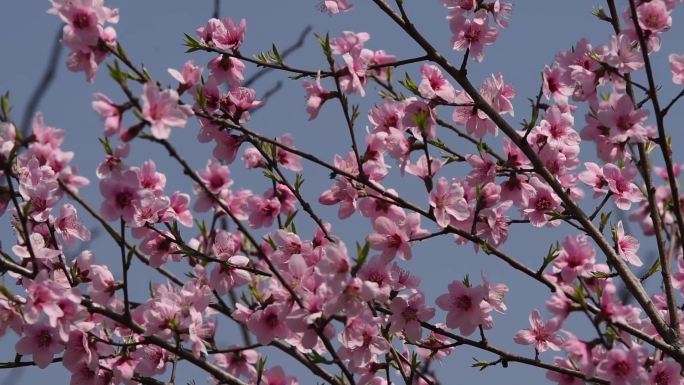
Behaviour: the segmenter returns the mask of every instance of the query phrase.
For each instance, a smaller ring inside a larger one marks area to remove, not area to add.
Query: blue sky
[[[596,46],[607,42],[612,28],[590,15],[598,1],[541,1],[519,0],[515,2],[509,29],[502,30],[497,44],[486,49],[484,63],[469,63],[469,75],[475,85],[491,74],[501,72],[517,91],[515,117],[508,120],[515,126],[530,114],[527,99],[536,96],[543,66],[551,63],[556,52],[567,49],[584,36]],[[333,17],[318,12],[315,0],[254,0],[250,1],[222,1],[221,16],[248,20],[247,38],[241,52],[248,55],[268,50],[273,42],[282,50],[294,41],[306,25],[311,25],[315,33],[337,35],[346,30],[371,33],[367,48],[385,50],[401,59],[422,55],[422,51],[369,1],[355,0],[355,11]],[[492,343],[520,354],[533,355],[532,349],[512,344],[514,331],[527,326],[527,314],[536,307],[541,309],[548,294],[545,288],[483,253],[476,254],[470,246],[458,246],[448,237],[415,245],[413,260],[403,265],[423,278],[422,288],[430,302],[445,291],[448,283],[469,273],[477,282],[482,271],[493,281],[509,284],[509,313],[494,316],[496,328],[487,334]],[[206,64],[212,56],[201,53],[186,54],[182,45],[184,32],[191,34],[211,16],[213,1],[148,0],[144,1],[108,1],[107,5],[120,8],[121,22],[116,26],[119,40],[135,63],[144,63],[156,79],[167,85],[174,81],[165,71],[170,67],[178,68],[191,57],[197,64]],[[16,120],[20,120],[27,101],[44,68],[60,20],[46,13],[49,1],[8,1],[0,15],[0,91],[10,90]],[[103,92],[119,102],[124,98],[102,68],[93,85],[85,82],[82,74],[67,72],[63,53],[55,81],[39,107],[48,124],[66,129],[65,149],[76,150],[75,162],[92,183],[81,194],[97,208],[100,198],[94,169],[104,156],[97,139],[102,133],[102,123],[90,107],[93,92]],[[325,106],[318,119],[308,123],[301,81],[292,81],[282,74],[271,73],[254,85],[259,95],[282,79],[284,87],[253,118],[249,126],[270,136],[293,132],[296,146],[328,160],[349,150],[349,139],[340,111],[333,102]],[[467,348],[459,348],[437,371],[444,383],[490,383],[525,378],[529,384],[546,383],[542,372],[513,364],[507,369],[491,368],[483,372],[470,368],[471,356],[489,360],[492,356]],[[418,29],[453,62],[461,63],[461,53],[450,51],[450,35],[445,9],[438,0],[406,0],[407,9]],[[538,267],[550,244],[575,231],[565,225],[556,230],[513,228],[504,250],[532,267]],[[191,193],[191,185],[160,148],[147,143],[134,143],[130,164],[138,164],[151,157],[168,176],[168,191],[181,190]],[[316,203],[313,207],[333,225],[333,230],[350,246],[363,239],[371,224],[358,216],[341,223],[336,217],[336,207],[322,207]],[[212,147],[195,141],[197,126],[174,130],[171,140],[194,167],[204,167]],[[683,36],[677,10],[675,25],[665,40],[665,50],[654,57],[657,81],[665,86],[665,101],[674,94],[664,52],[684,52],[684,42],[671,37]],[[9,373],[0,371],[0,385],[21,384],[68,383],[66,370],[55,366],[44,371],[34,368],[21,371],[20,380],[6,378]],[[289,65],[316,70],[328,66],[313,35],[308,38],[303,48],[287,59]],[[302,191],[313,203],[329,185],[328,173],[304,161],[306,182]],[[409,177],[388,179],[388,183],[414,202],[427,206],[421,181]],[[247,187],[260,193],[270,186],[260,173],[243,171],[237,163],[232,169],[236,187]],[[99,261],[118,271],[118,255],[113,242],[101,234],[92,245]],[[352,95],[352,103],[359,103],[364,111],[357,127],[359,136],[367,123],[364,113],[378,101],[376,87],[368,86],[365,100]],[[231,323],[223,321],[217,341],[226,345],[240,341]],[[267,349],[268,366],[281,363],[287,372],[300,375],[302,369]],[[134,279],[144,291],[149,280],[164,282],[149,270],[137,265]],[[186,365],[178,378],[181,385],[194,378],[199,385],[205,382],[203,375]],[[0,349],[0,362],[14,359],[12,337],[4,337]],[[453,148],[474,151],[448,133],[439,133]],[[312,223],[301,215],[297,226],[304,235],[312,233]],[[673,111],[668,119],[673,129],[682,123],[681,108]],[[587,320],[571,320],[567,326],[589,333]],[[399,78],[407,70],[415,80],[419,78],[418,66],[406,66],[396,73]],[[593,160],[595,148],[590,144],[582,147],[582,160]],[[449,169],[444,176],[464,177],[467,168],[460,166]],[[3,242],[11,240],[9,224],[0,229]],[[642,245],[643,255],[655,248],[651,243]],[[576,129],[582,128],[583,116],[576,114]],[[673,133],[676,149],[684,137]],[[433,322],[444,321],[444,313],[439,311]],[[541,357],[550,361],[553,355],[547,354]],[[306,374],[300,383],[310,383]],[[597,203],[587,199],[588,206]]]

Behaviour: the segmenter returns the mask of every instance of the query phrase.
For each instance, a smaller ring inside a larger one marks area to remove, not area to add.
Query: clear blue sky
[[[486,48],[485,62],[469,64],[469,73],[476,85],[492,73],[501,72],[516,89],[514,126],[530,115],[527,99],[537,94],[542,66],[551,63],[556,52],[567,49],[582,37],[587,37],[595,46],[606,42],[611,31],[609,25],[594,18],[590,13],[598,1],[541,1],[515,0],[510,29],[502,30],[496,46]],[[317,0],[253,0],[249,1],[222,1],[221,16],[248,20],[247,38],[241,52],[248,55],[267,50],[274,42],[282,49],[292,43],[307,24],[317,33],[336,35],[346,30],[371,33],[368,48],[385,50],[401,59],[421,55],[421,51],[369,1],[355,0],[354,12],[331,17],[316,10]],[[423,278],[422,288],[430,302],[446,290],[448,283],[469,273],[477,282],[482,270],[495,282],[503,282],[510,286],[508,314],[494,314],[495,329],[488,333],[490,341],[498,346],[531,356],[533,350],[513,344],[512,335],[519,329],[527,326],[527,316],[534,307],[542,308],[548,293],[542,285],[524,279],[520,274],[489,256],[475,253],[471,246],[457,246],[447,237],[415,246],[414,259],[405,265]],[[205,64],[211,57],[202,53],[184,54],[183,32],[191,34],[211,16],[214,1],[147,0],[143,1],[107,1],[108,6],[120,8],[121,20],[117,27],[119,40],[136,63],[144,63],[155,78],[171,85],[174,80],[165,72],[168,67],[178,68],[191,57],[197,64]],[[6,1],[0,16],[0,91],[11,91],[15,120],[20,120],[26,103],[44,68],[60,20],[46,13],[50,2],[37,0],[23,1]],[[92,183],[82,191],[83,196],[97,208],[100,200],[94,168],[104,156],[96,138],[102,135],[102,124],[90,107],[93,92],[104,92],[116,101],[124,99],[103,68],[98,73],[95,84],[84,83],[83,74],[67,72],[63,53],[56,78],[40,106],[47,123],[67,130],[64,148],[76,151],[75,162]],[[268,89],[280,78],[285,85],[253,119],[250,126],[273,137],[289,131],[294,134],[296,146],[330,160],[335,153],[347,153],[349,141],[340,110],[334,104],[326,105],[317,120],[308,123],[300,81],[291,81],[281,74],[272,73],[255,84],[258,94]],[[545,383],[544,373],[514,364],[507,369],[493,368],[480,372],[470,367],[472,356],[487,360],[493,357],[473,349],[460,348],[436,370],[444,384],[490,383],[523,378],[530,384]],[[406,0],[407,8],[418,28],[454,62],[460,62],[461,54],[449,50],[450,33],[446,19],[446,10],[438,0]],[[555,231],[512,227],[510,239],[503,249],[533,267],[538,266],[549,245],[573,230],[564,225]],[[152,157],[169,178],[168,191],[179,189],[191,193],[191,185],[186,177],[174,172],[176,168],[163,151],[147,143],[135,143],[131,165]],[[171,139],[195,168],[204,167],[212,147],[195,142],[197,126],[193,124],[184,130],[174,130]],[[333,230],[351,246],[370,230],[370,223],[357,216],[345,222],[337,221],[335,208],[315,206],[316,210],[333,225]],[[69,383],[66,371],[59,366],[44,371],[34,368],[24,370],[18,378],[7,378],[9,372],[0,371],[0,385]],[[314,202],[330,183],[328,173],[305,161],[304,195]],[[301,50],[287,60],[290,64],[315,70],[327,66],[312,35]],[[387,181],[412,201],[426,206],[423,186],[414,177],[391,178]],[[246,172],[237,165],[232,167],[236,187],[248,187],[260,193],[270,186],[258,172]],[[118,271],[118,255],[113,242],[101,234],[92,245],[98,259]],[[681,6],[674,18],[675,24],[665,41],[665,52],[684,52],[684,42],[673,42],[672,36],[684,36],[677,16],[681,16]],[[222,321],[217,341],[225,345],[239,341],[230,321]],[[163,281],[148,269],[136,265],[134,279],[144,291],[149,280]],[[301,374],[303,370],[266,349],[269,365],[282,364],[288,373]],[[655,61],[658,81],[669,86],[669,69],[661,53]],[[14,339],[6,336],[0,345],[0,361],[12,361]],[[180,373],[179,385],[194,378],[199,385],[205,383],[204,375],[188,367]],[[377,100],[374,87],[369,86],[367,98],[351,97],[366,112]],[[5,215],[0,238],[9,246],[11,232]],[[301,215],[298,226],[307,237],[312,227],[310,221]],[[455,148],[469,148],[446,132],[442,138]],[[462,177],[467,169],[458,165],[441,175]],[[595,154],[593,144],[583,147],[582,159],[591,160]],[[670,118],[671,129],[682,123],[681,107]],[[586,331],[587,321],[568,321],[568,327]],[[398,74],[409,71],[415,79],[419,78],[418,67],[403,67]],[[676,134],[674,148],[681,148],[682,134]],[[576,129],[582,128],[583,118],[579,113],[576,117]],[[439,311],[433,322],[444,322],[444,313]],[[363,113],[359,123],[359,134],[367,121]],[[674,92],[672,87],[665,87],[666,100]],[[307,374],[300,377],[302,384],[311,383]],[[643,254],[654,247],[650,244],[642,246]],[[542,359],[550,361],[553,354],[543,354]],[[134,299],[145,299],[134,294]]]

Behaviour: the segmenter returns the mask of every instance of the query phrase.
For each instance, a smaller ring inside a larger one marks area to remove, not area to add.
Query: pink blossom
[[[315,82],[307,81],[303,83],[307,98],[306,110],[309,114],[309,120],[315,119],[318,115],[324,103],[333,97],[333,93],[321,86],[320,77],[320,71],[316,78]]]
[[[568,96],[573,95],[573,87],[565,82],[563,78],[563,73],[560,67],[556,66],[551,67],[545,66],[543,73],[543,94],[548,99],[553,99],[556,101],[562,101],[567,100]]]
[[[193,227],[193,219],[192,214],[189,208],[190,196],[187,194],[177,191],[172,194],[170,201],[170,208],[173,212],[177,221],[183,225],[187,227]]]
[[[557,334],[562,324],[557,318],[552,319],[545,323],[543,320],[539,311],[535,309],[529,316],[530,328],[521,330],[516,333],[514,337],[514,341],[519,344],[527,345],[534,344],[536,351],[543,352],[549,349],[559,351],[563,341],[561,337]]]
[[[48,12],[59,16],[65,24],[63,29],[62,42],[68,47],[74,51],[81,52],[88,52],[92,46],[96,46],[99,38],[100,32],[104,23],[110,23],[114,24],[118,22],[118,10],[109,8],[104,6],[102,1],[83,0],[71,1],[64,1],[52,0],[53,7]]]
[[[216,264],[210,275],[210,281],[211,287],[215,289],[219,295],[226,295],[232,288],[247,284],[252,280],[249,272],[240,267],[245,267],[249,264],[249,260],[246,256],[236,255],[229,258],[224,262]]]
[[[451,104],[455,101],[456,91],[446,78],[445,79],[440,69],[433,65],[427,64],[423,64],[421,68],[422,79],[418,87],[421,96],[427,99],[442,98],[440,99]]]
[[[154,376],[159,375],[165,372],[167,361],[170,361],[170,354],[164,349],[154,345],[149,344],[136,349],[132,354],[133,360],[137,362],[135,369],[141,376]]]
[[[5,335],[8,328],[12,329],[18,335],[22,333],[22,329],[24,322],[20,313],[20,308],[19,304],[22,299],[18,296],[12,296],[8,298],[3,294],[0,298],[0,321],[0,337]]]
[[[100,181],[100,191],[104,198],[100,210],[103,217],[110,221],[116,220],[120,218],[128,222],[132,221],[135,210],[132,203],[141,197],[138,178],[134,171],[129,170],[119,174],[114,174]]]
[[[668,56],[670,66],[672,74],[672,79],[673,83],[679,85],[684,84],[684,54],[675,54],[673,53]]]
[[[319,3],[321,11],[327,12],[331,14],[336,14],[342,12],[346,12],[352,9],[353,7],[349,1],[345,0],[323,0]]]
[[[391,323],[390,332],[396,332],[403,331],[407,339],[411,341],[417,341],[421,339],[422,331],[420,321],[428,321],[435,315],[435,309],[426,306],[424,296],[420,293],[416,293],[408,297],[402,296],[398,296],[393,299],[390,304],[390,309],[393,314],[390,318]]]
[[[33,251],[33,255],[37,260],[39,264],[50,265],[57,262],[61,251],[49,247],[45,242],[45,238],[41,234],[36,232],[30,235],[29,238]],[[14,245],[12,248],[12,252],[21,258],[26,261],[31,261],[33,257],[26,246]]]
[[[364,86],[367,81],[367,77],[366,70],[373,56],[373,51],[366,49],[362,49],[357,51],[355,50],[342,54],[342,58],[349,75],[340,78],[340,86],[343,91],[348,94],[358,92],[361,96],[365,96],[365,91]]]
[[[264,385],[300,385],[296,377],[286,376],[281,366],[277,366],[270,369],[264,371],[263,376],[263,381]]]
[[[434,214],[438,225],[442,227],[447,227],[450,223],[452,218],[461,221],[465,220],[470,216],[470,212],[468,204],[464,197],[464,190],[460,183],[453,181],[449,182],[446,178],[442,177],[437,181],[435,189],[429,194],[429,203],[434,209]]]
[[[497,208],[487,207],[480,210],[478,221],[476,227],[477,235],[483,238],[495,247],[505,242],[508,238],[508,229],[510,220],[511,219],[503,215],[512,205],[513,201],[504,201]],[[491,183],[486,186],[492,185]]]
[[[172,127],[185,127],[188,118],[193,115],[192,107],[185,105],[178,105],[179,98],[178,94],[175,90],[167,89],[161,91],[155,82],[149,81],[143,87],[143,94],[141,98],[142,108],[142,114],[144,118],[150,125],[153,136],[158,139],[168,139]]]
[[[105,135],[108,136],[119,134],[121,130],[121,121],[122,119],[121,112],[118,106],[105,95],[101,93],[96,93],[93,95],[95,100],[92,103],[92,107],[100,116],[104,120]]]
[[[251,332],[255,334],[259,343],[264,344],[268,344],[276,338],[287,338],[291,332],[285,323],[285,319],[289,312],[289,308],[285,305],[274,305],[268,305],[265,309],[255,311],[247,321],[247,326]]]
[[[219,84],[227,82],[230,88],[237,87],[243,83],[244,79],[244,73],[245,64],[240,60],[236,58],[224,55],[220,55],[213,59],[207,64],[213,79]]]
[[[578,177],[581,181],[593,188],[595,198],[604,194],[608,191],[608,183],[603,174],[603,171],[601,167],[595,163],[591,162],[587,162],[584,164],[587,170],[580,173]]]
[[[655,363],[651,369],[649,375],[649,379],[650,383],[658,385],[681,385],[683,381],[680,373],[681,369],[680,365],[678,363],[671,360],[663,360]]]
[[[404,110],[403,126],[411,130],[411,132],[416,139],[422,142],[435,139],[436,135],[435,127],[436,127],[435,115],[433,110],[429,104],[422,100],[413,99],[415,100],[409,100]]]
[[[384,103],[371,109],[368,115],[368,119],[373,126],[375,131],[389,132],[390,128],[403,129],[403,119],[406,102],[386,101]]]
[[[477,327],[481,325],[486,328],[486,325],[490,323],[490,313],[492,309],[491,305],[486,301],[488,294],[486,288],[480,285],[473,287],[469,287],[458,281],[452,281],[448,286],[448,293],[440,295],[435,302],[439,307],[447,312],[447,320],[446,325],[450,328],[460,329],[461,334],[467,336],[473,333]]]
[[[482,273],[481,277],[483,281],[483,285],[488,293],[485,300],[493,307],[493,309],[500,313],[504,313],[508,308],[504,302],[506,293],[508,293],[509,289],[507,285],[502,283],[492,285],[487,277]]]
[[[370,317],[367,313],[365,313],[356,317],[348,319],[344,331],[338,338],[343,346],[339,353],[341,359],[349,361],[350,367],[356,370],[378,362],[378,356],[389,351],[390,345],[380,332],[380,328],[381,322],[379,318]]]
[[[474,108],[474,102],[470,96],[465,92],[461,92],[456,97],[455,102],[460,106],[455,108],[452,117],[455,123],[465,125],[468,133],[472,134],[481,139],[488,133],[495,135],[498,135],[498,127],[494,123],[482,110]]]
[[[560,249],[554,262],[554,272],[558,272],[564,283],[571,283],[575,278],[580,277],[586,278],[590,276],[596,262],[595,260],[596,252],[593,246],[589,242],[585,235],[580,235],[576,236],[568,236],[563,240],[561,249]]]
[[[673,272],[672,275],[673,286],[679,289],[684,293],[684,258],[681,257],[680,253],[677,258],[678,264],[677,271]]]
[[[250,227],[254,228],[267,227],[271,226],[281,210],[281,205],[279,200],[275,197],[271,198],[266,198],[257,196],[253,196],[248,199],[248,209],[250,212],[249,217]]]
[[[181,71],[171,68],[167,70],[172,77],[179,82],[179,93],[182,93],[186,90],[191,90],[194,86],[200,82],[201,77],[203,70],[203,68],[196,66],[191,60],[187,60],[184,64]]]
[[[607,283],[602,290],[599,304],[602,316],[614,322],[619,322],[638,327],[641,327],[640,309],[630,305],[624,305],[616,292],[618,291],[613,283]]]
[[[179,249],[178,245],[172,242],[169,238],[173,238],[173,234],[165,230],[162,234],[149,230],[141,243],[140,250],[145,254],[150,256],[149,262],[152,267],[160,267],[171,259],[175,261],[180,261],[182,255],[175,252]]]
[[[523,208],[522,211],[526,217],[530,219],[530,223],[536,227],[541,227],[550,222],[553,226],[555,221],[549,222],[550,217],[549,213],[559,209],[561,204],[561,200],[553,191],[549,186],[545,184],[535,177],[533,177],[530,181],[536,192],[529,200],[527,207]]]
[[[116,292],[118,288],[118,284],[114,278],[108,267],[101,265],[90,265],[90,277],[92,281],[89,286],[89,294],[93,299],[94,302],[106,306],[113,307],[120,301],[116,296]]]
[[[647,138],[647,129],[642,125],[646,120],[649,114],[648,110],[642,109],[635,109],[630,97],[625,94],[618,99],[612,108],[599,111],[597,116],[600,123],[604,126],[609,128],[609,139],[615,143],[620,143],[630,139],[638,143],[643,143]]]
[[[611,383],[617,385],[636,385],[645,382],[648,375],[642,365],[647,357],[643,347],[637,346],[627,350],[614,348],[607,352],[606,356],[599,364],[596,369],[597,374]]]
[[[332,205],[341,203],[338,212],[338,216],[341,220],[347,218],[353,214],[356,210],[358,194],[357,190],[353,184],[346,178],[337,178],[334,185],[329,189],[323,192],[319,198],[319,203],[326,205]]]
[[[205,43],[212,45],[218,48],[227,50],[228,49],[238,50],[244,41],[246,26],[246,20],[242,19],[239,23],[235,23],[231,18],[225,18],[221,20],[213,18],[208,21],[207,26],[198,28],[196,32],[203,39]]]
[[[330,44],[333,54],[340,55],[353,52],[360,52],[363,48],[364,44],[370,39],[370,34],[365,32],[355,33],[351,31],[344,31],[341,36],[335,37],[331,39]]]
[[[258,362],[259,355],[256,350],[246,349],[230,353],[218,354],[214,356],[216,365],[227,370],[231,374],[237,377],[243,376],[250,379],[256,378],[258,373],[255,366]],[[230,345],[228,349],[238,348],[241,346],[235,345]]]
[[[498,36],[498,31],[494,28],[489,26],[486,11],[480,11],[471,19],[467,19],[462,11],[454,11],[449,15],[450,21],[450,28],[453,35],[452,39],[453,49],[461,51],[469,49],[471,57],[480,63],[484,57],[484,46],[493,44],[496,40]]]
[[[302,172],[301,158],[290,151],[286,150],[282,146],[277,146],[276,154],[276,158],[277,162],[285,168],[291,171],[296,172]],[[277,142],[283,145],[287,148],[296,149],[294,145],[294,138],[292,134],[286,133],[277,138]]]
[[[672,23],[672,18],[670,14],[671,11],[664,0],[653,0],[649,2],[640,4],[637,8],[637,15],[639,23],[642,29],[644,29],[652,33],[664,32],[670,28]]]
[[[64,291],[57,283],[50,281],[44,270],[39,275],[35,281],[30,281],[27,285],[26,289],[28,293],[25,304],[22,309],[25,320],[27,324],[36,324],[40,319],[42,315],[46,315],[49,326],[56,328],[59,318],[65,316],[58,303]]]
[[[77,212],[73,205],[69,204],[65,204],[62,208],[59,217],[54,221],[55,231],[57,232],[62,236],[67,244],[73,243],[73,237],[84,241],[88,241],[90,238],[90,231],[82,224],[80,222],[78,218]]]
[[[483,97],[495,110],[501,114],[508,114],[512,116],[514,115],[514,110],[512,100],[515,96],[516,92],[512,84],[506,83],[501,73],[493,74],[489,77],[485,78],[481,89],[481,93]]]
[[[418,177],[426,181],[430,180],[441,168],[443,164],[442,160],[435,158],[430,157],[430,166],[428,169],[428,161],[426,156],[422,155],[415,163],[410,163],[405,166],[405,171],[410,174]]]
[[[369,235],[368,238],[371,248],[382,251],[383,255],[390,260],[398,254],[404,259],[411,259],[412,254],[409,235],[403,225],[395,222],[386,217],[381,216],[375,219],[373,226],[375,232]]]
[[[42,369],[48,366],[52,361],[54,355],[64,350],[64,344],[61,340],[56,329],[46,324],[36,324],[27,326],[24,332],[24,336],[16,343],[15,348],[17,353],[23,355],[32,355],[34,361],[38,367]]]
[[[151,194],[146,194],[140,199],[133,203],[134,213],[131,221],[130,222],[131,227],[136,228],[141,228],[148,224],[152,225],[161,221],[164,215],[169,208],[170,201],[169,201],[168,197],[157,197]]]
[[[631,264],[638,267],[644,265],[636,253],[639,248],[639,241],[635,238],[629,235],[626,235],[623,227],[622,221],[619,221],[616,226],[614,235],[619,255],[625,260]]]
[[[615,205],[622,210],[629,210],[632,203],[636,203],[640,202],[644,199],[643,195],[637,186],[632,181],[638,173],[636,167],[629,165],[621,170],[616,166],[608,162],[603,168],[603,173],[608,185],[609,189],[613,194]]]
[[[379,66],[375,68],[368,68],[366,75],[369,76],[374,76],[382,80],[387,80],[390,70],[391,66],[387,66],[388,64],[393,63],[397,61],[397,57],[394,55],[388,54],[383,50],[374,51],[368,62],[368,67]]]
[[[611,47],[607,50],[603,56],[603,60],[608,64],[616,69],[621,73],[627,73],[641,69],[644,65],[642,54],[638,48],[638,44],[635,45],[632,39],[626,33],[619,33],[621,34],[611,36],[610,41]]]
[[[535,127],[528,141],[537,143],[544,142],[553,149],[558,149],[567,146],[578,146],[581,140],[578,133],[573,129],[574,119],[571,113],[567,112],[562,112],[554,106],[547,109],[542,120],[539,125]]]
[[[236,135],[231,135],[224,131],[220,132],[217,132],[213,139],[215,140],[215,147],[212,153],[217,159],[229,164],[233,162],[237,156],[237,153],[241,145],[244,141],[244,137]]]
[[[555,371],[550,370],[546,372],[546,377],[547,379],[556,383],[559,385],[581,385],[586,383],[576,376],[562,373]],[[575,370],[575,368],[570,360],[559,357],[554,357],[554,365],[560,368],[563,368],[571,370]]]

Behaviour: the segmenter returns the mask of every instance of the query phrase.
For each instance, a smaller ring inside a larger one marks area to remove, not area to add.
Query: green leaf
[[[409,91],[415,95],[420,96],[420,94],[417,86],[413,80],[411,78],[408,73],[405,73],[405,77],[404,80],[399,80],[399,83],[403,86]]]
[[[606,279],[611,277],[611,274],[605,272],[597,271],[592,271],[591,274],[594,278]]]
[[[323,50],[325,56],[327,57],[331,57],[332,55],[329,36],[329,33],[326,33],[325,37],[321,37],[320,35],[316,34],[314,34],[316,37]]]
[[[603,8],[599,6],[599,7],[593,9],[592,11],[592,15],[603,21],[612,22],[612,20],[605,12]]]
[[[104,149],[107,155],[111,156],[113,153],[110,142],[108,137],[103,138],[98,138],[98,139],[103,146]]]
[[[198,221],[200,220],[195,219],[195,223],[197,224],[201,234],[204,238],[206,238],[208,233],[207,234],[207,230],[206,223],[203,221],[205,220]]]
[[[0,294],[2,294],[5,298],[9,300],[13,300],[14,298],[14,296],[10,290],[3,285],[0,285]]]
[[[201,85],[197,85],[196,87],[195,94],[195,100],[202,110],[206,110],[206,107],[207,101],[203,91],[203,87]]]
[[[489,244],[483,241],[479,245],[483,252],[487,254],[491,254],[494,250]]]
[[[264,176],[269,179],[277,183],[280,183],[280,180],[278,176],[271,171],[269,170],[264,170],[263,173]]]
[[[651,276],[660,270],[660,260],[661,259],[657,258],[646,273],[639,278],[642,282],[646,280]]]
[[[358,118],[360,115],[359,109],[359,105],[356,105],[356,104],[352,106],[351,125],[352,127],[355,126],[355,123]]]
[[[292,224],[293,222],[293,221],[298,213],[298,210],[295,211],[289,214],[288,215],[285,222],[283,226],[286,228]]]
[[[278,64],[283,65],[283,60],[274,42],[272,45],[272,51],[273,57]]]
[[[2,118],[9,121],[9,117],[11,109],[9,91],[7,91],[4,95],[0,96],[0,110],[2,113]]]
[[[124,82],[126,82],[125,81],[127,77],[121,69],[118,60],[114,60],[113,65],[111,64],[107,64],[107,68],[109,69],[110,77],[116,82],[120,84]]]
[[[204,49],[205,48],[203,44],[191,36],[186,33],[184,33],[185,38],[184,43],[184,45],[189,48],[185,52],[188,53]]]
[[[118,41],[116,44],[116,48],[118,55],[124,59],[128,59],[128,57],[125,51],[122,46]]]
[[[354,261],[355,261],[355,265],[352,269],[351,276],[355,276],[356,274],[365,263],[367,259],[370,249],[370,243],[366,240],[363,246],[360,243],[356,242],[356,252],[357,256]]]
[[[305,180],[304,179],[302,175],[303,174],[297,173],[295,178],[294,187],[295,191],[299,192]]]
[[[612,210],[611,212],[603,213],[601,213],[601,215],[599,225],[599,230],[602,234],[604,230],[612,213]]]
[[[557,258],[561,249],[559,243],[556,243],[555,246],[550,246],[546,256],[544,258],[543,262],[544,266],[547,266]]]
[[[265,367],[266,362],[266,358],[264,357],[260,357],[257,366],[258,377],[259,379],[262,377]]]

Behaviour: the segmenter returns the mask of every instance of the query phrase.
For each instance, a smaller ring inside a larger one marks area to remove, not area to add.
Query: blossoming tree
[[[496,0],[442,0],[452,36],[450,47],[439,47],[424,36],[402,0],[369,2],[421,50],[419,55],[403,58],[368,47],[370,33],[317,34],[321,61],[306,68],[288,64],[289,53],[272,46],[268,51],[246,54],[247,20],[211,18],[183,40],[192,59],[165,74],[154,74],[127,53],[115,30],[121,13],[100,0],[51,0],[49,11],[64,23],[60,43],[69,50],[67,67],[91,82],[108,76],[121,92],[115,96],[96,93],[91,105],[103,122],[101,163],[95,168],[100,202],[89,202],[78,193],[92,181],[80,175],[64,130],[50,126],[39,112],[26,133],[14,125],[8,94],[0,99],[0,168],[3,178],[0,208],[14,230],[13,244],[0,250],[0,269],[7,277],[0,288],[0,336],[15,334],[14,357],[0,368],[63,366],[74,384],[176,384],[178,366],[195,366],[211,384],[270,385],[308,383],[290,373],[291,366],[268,359],[267,349],[277,349],[317,381],[333,385],[448,384],[433,371],[433,362],[449,362],[452,351],[466,348],[495,358],[472,363],[478,369],[524,365],[557,384],[683,384],[682,295],[684,288],[684,217],[678,179],[683,167],[675,161],[667,124],[684,93],[684,54],[668,53],[665,39],[679,2],[672,0],[609,0],[594,11],[594,21],[611,26],[609,41],[580,40],[559,52],[543,69],[538,94],[531,97],[529,118],[514,124],[514,81],[499,73],[487,76],[479,87],[472,84],[467,71],[485,60],[511,19],[512,4]],[[504,340],[487,337],[508,311],[506,282],[491,282],[486,271],[479,277],[456,275],[435,299],[425,295],[420,276],[405,268],[408,260],[422,258],[413,245],[450,237],[460,252],[491,256],[517,280],[529,280],[549,293],[545,303],[529,304],[529,323]],[[301,107],[315,121],[322,109],[338,109],[348,141],[325,158],[297,145],[297,133],[268,134],[251,124],[251,116],[268,104],[249,84],[264,70],[274,71],[300,87],[306,101]],[[531,231],[558,227],[565,232],[533,266],[505,250],[511,225]],[[176,129],[196,127],[196,140],[214,147],[202,169],[193,168],[173,141]],[[356,239],[342,239],[321,212],[321,206],[333,206],[340,221],[357,215],[365,222]],[[130,161],[133,142],[137,148],[162,148],[180,172],[162,172],[153,158],[136,165]],[[102,231],[116,246],[117,259],[96,257],[88,243],[94,230]],[[305,166],[330,173],[329,187],[316,192],[318,201],[308,199]],[[325,0],[316,5],[333,16],[355,10],[350,0]],[[423,191],[410,201],[391,180],[419,179]],[[252,190],[237,187],[235,173],[240,167],[262,177]],[[137,290],[130,274],[138,268],[153,272],[148,292]],[[242,342],[225,346],[216,335],[227,328],[240,331]],[[166,184],[169,178],[185,178],[186,189],[172,192]],[[665,55],[671,73],[656,72],[652,60]],[[192,56],[202,52],[212,57],[205,66]],[[356,102],[363,98],[375,105],[366,112]],[[314,227],[313,235],[296,231],[304,224]],[[581,163],[580,150],[596,155]],[[663,89],[675,89],[675,97],[665,98]],[[629,222],[640,225],[640,234],[630,231]],[[511,352],[511,344],[519,344],[522,354]],[[85,216],[97,226],[85,226]]]

